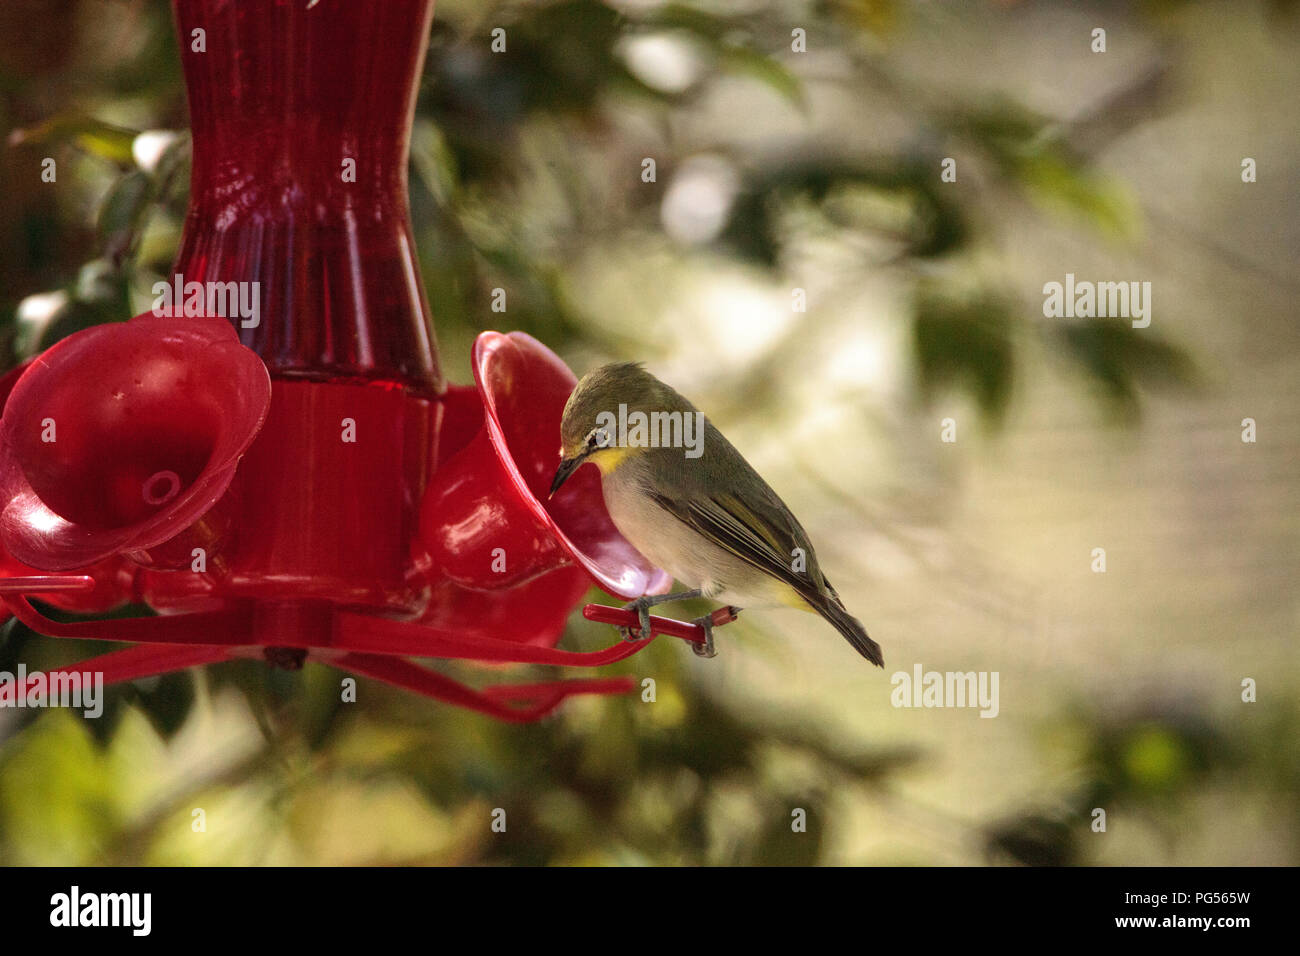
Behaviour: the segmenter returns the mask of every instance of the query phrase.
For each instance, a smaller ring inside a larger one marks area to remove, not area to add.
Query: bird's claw
[[[617,628],[624,641],[633,642],[647,639],[652,636],[649,607],[639,599],[629,602],[623,606],[623,610],[634,610],[638,613],[639,626],[637,630],[624,626]]]
[[[713,637],[713,630],[714,624],[712,615],[706,615],[691,622],[703,628],[705,635],[705,640],[703,644],[692,642],[691,646],[694,653],[699,657],[710,659],[716,657],[716,650]]]

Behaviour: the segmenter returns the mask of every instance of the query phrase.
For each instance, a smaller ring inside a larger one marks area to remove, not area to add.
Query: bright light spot
[[[57,530],[64,522],[62,518],[47,508],[42,507],[32,509],[24,514],[24,522],[31,528],[38,532],[47,533]]]
[[[43,325],[55,317],[59,311],[67,305],[70,296],[64,291],[60,290],[27,296],[19,302],[16,311],[16,319],[21,323]]]
[[[704,243],[715,239],[725,225],[739,185],[739,178],[733,166],[721,158],[713,156],[702,156],[689,159],[673,179],[665,195],[661,209],[661,219],[668,235],[676,241],[688,244]]]
[[[699,297],[702,312],[700,326],[707,329],[716,349],[725,352],[728,364],[740,364],[760,357],[779,337],[795,316],[783,298],[777,297],[740,279],[714,281]]]
[[[893,373],[899,361],[892,344],[878,329],[864,328],[840,339],[828,359],[825,371],[827,380],[837,385],[841,384],[850,389],[878,392],[890,390],[896,383],[896,377]]]
[[[153,173],[157,168],[165,151],[176,140],[177,136],[175,132],[163,130],[141,132],[132,142],[132,155],[138,167],[148,173]]]
[[[685,91],[697,81],[703,72],[704,65],[693,40],[668,32],[629,38],[620,45],[620,52],[630,72],[645,85],[665,93],[677,94]]]

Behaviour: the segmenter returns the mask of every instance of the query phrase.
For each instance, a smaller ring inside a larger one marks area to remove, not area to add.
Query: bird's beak
[[[555,474],[548,497],[553,497],[560,488],[585,461],[588,456],[584,453],[572,458],[562,459]]]

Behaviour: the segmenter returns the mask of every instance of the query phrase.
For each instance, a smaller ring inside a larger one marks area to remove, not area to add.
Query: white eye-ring
[[[611,441],[610,435],[607,429],[603,427],[596,427],[588,434],[586,442],[587,446],[591,448],[604,448],[609,446]]]

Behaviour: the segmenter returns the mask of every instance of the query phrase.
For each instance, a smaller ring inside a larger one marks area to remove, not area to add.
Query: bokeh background
[[[944,2],[917,0],[526,2],[439,1],[419,100],[411,166],[411,203],[425,282],[448,377],[468,382],[471,340],[483,328],[525,329],[558,351],[579,373],[604,360],[639,358],[704,408],[801,516],[841,594],[885,648],[886,672],[871,669],[825,624],[794,612],[750,612],[720,633],[721,656],[704,662],[667,639],[614,670],[657,679],[657,699],[575,700],[539,726],[510,727],[365,681],[357,704],[340,705],[336,672],[228,664],[112,690],[105,718],[0,709],[0,863],[361,864],[380,863],[1285,864],[1300,862],[1300,701],[1295,635],[1300,622],[1300,330],[1294,315],[1300,257],[1300,10],[1285,2]],[[7,366],[82,327],[143,312],[176,251],[186,196],[187,118],[170,8],[161,0],[5,0],[0,10],[0,347]],[[1042,317],[1042,286],[1070,272],[1082,279],[1153,283],[1152,325]],[[892,707],[890,674],[926,670],[999,672],[1000,714]],[[36,637],[11,620],[0,644],[0,670],[74,660],[104,648]],[[613,633],[574,617],[565,646],[598,647]],[[58,159],[58,186],[39,181],[44,156]],[[507,28],[507,53],[489,52],[492,28]],[[495,287],[508,289],[508,313],[489,311]],[[1258,182],[1242,183],[1243,158],[1258,162]],[[1107,52],[1091,51],[1093,28],[1107,30]],[[656,182],[641,181],[642,158],[656,159]],[[1242,419],[1257,421],[1258,441],[1242,442]],[[505,834],[489,828],[496,807],[508,811]],[[791,832],[794,809],[807,811],[807,833]],[[942,419],[955,420],[957,441],[940,441]],[[193,808],[205,809],[207,832],[192,832]],[[1090,829],[1096,807],[1107,810],[1106,833]],[[1106,573],[1093,572],[1093,548],[1106,549]],[[956,160],[957,182],[939,179],[947,157]],[[436,664],[471,682],[482,672]]]

